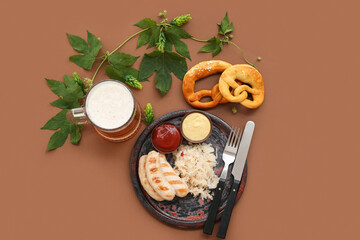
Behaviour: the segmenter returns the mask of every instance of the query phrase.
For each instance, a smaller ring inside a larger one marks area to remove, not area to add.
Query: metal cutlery
[[[232,174],[234,177],[234,181],[231,187],[230,192],[225,209],[223,215],[221,219],[220,226],[217,235],[217,237],[221,238],[225,238],[229,224],[232,212],[235,202],[237,193],[239,189],[244,168],[248,152],[255,127],[255,123],[251,121],[248,121],[245,126],[240,143],[240,145],[236,157],[234,165],[232,169]]]
[[[222,157],[223,162],[224,160],[224,167],[221,174],[214,196],[213,201],[210,207],[208,217],[205,223],[204,227],[203,232],[210,235],[212,234],[213,229],[216,219],[217,212],[221,201],[222,194],[225,184],[226,179],[228,174],[228,168],[230,164],[234,162],[235,158],[240,142],[241,135],[240,128],[233,127],[227,140],[227,141]]]

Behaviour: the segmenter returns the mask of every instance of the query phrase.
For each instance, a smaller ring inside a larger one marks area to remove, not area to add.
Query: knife
[[[223,215],[221,219],[220,226],[217,235],[217,237],[224,239],[226,235],[230,220],[232,212],[235,202],[237,193],[239,189],[244,168],[248,152],[255,127],[255,123],[252,121],[248,121],[245,126],[243,133],[238,151],[236,156],[234,165],[232,170],[232,174],[234,177],[234,181],[231,187],[230,192],[225,209]]]

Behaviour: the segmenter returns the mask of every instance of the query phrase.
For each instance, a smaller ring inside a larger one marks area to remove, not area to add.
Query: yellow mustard
[[[195,112],[195,113],[188,114],[183,121],[182,126],[182,131],[186,138],[193,141],[199,141],[203,140],[207,137],[211,130],[211,124],[208,118],[203,114]]]

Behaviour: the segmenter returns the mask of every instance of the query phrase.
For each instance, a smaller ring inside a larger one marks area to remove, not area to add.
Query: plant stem
[[[92,78],[91,82],[92,84],[99,70],[108,57],[109,56],[105,55],[102,61],[96,70]]]
[[[242,56],[246,63],[252,66],[257,69],[257,67],[253,64],[246,58],[242,49],[237,45],[233,42],[228,40],[225,42],[226,41],[222,41],[225,43],[229,43],[235,46],[240,51]],[[199,42],[207,42],[207,40],[203,40],[195,38],[196,37],[191,37],[191,39]]]
[[[209,40],[204,40],[198,39],[194,37],[191,37],[191,39],[192,39],[199,42],[206,42]]]
[[[96,70],[92,78],[92,82],[93,82],[98,72],[104,63],[108,58],[111,55],[121,48],[123,45],[136,36],[141,33],[149,29],[150,28],[147,28],[137,32],[129,37],[122,43],[110,53],[106,54]]]
[[[134,37],[143,32],[149,29],[150,28],[145,28],[147,29],[144,29],[140,31],[139,31],[128,38],[121,44],[110,53],[109,55],[113,54],[115,52],[120,49],[123,45]]]
[[[244,54],[243,50],[237,45],[233,42],[231,41],[229,41],[227,42],[235,46],[240,51],[242,56],[246,63],[257,69],[257,67],[249,61],[247,59]]]

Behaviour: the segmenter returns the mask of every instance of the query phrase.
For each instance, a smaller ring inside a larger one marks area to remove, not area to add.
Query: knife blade
[[[243,133],[238,151],[236,156],[234,165],[232,171],[232,175],[235,177],[233,178],[240,181],[242,177],[243,171],[248,153],[250,146],[255,126],[255,123],[252,121],[248,121],[245,126],[244,132]]]
[[[230,192],[224,212],[223,216],[222,216],[219,229],[217,235],[217,237],[224,239],[226,235],[230,220],[232,212],[235,202],[237,193],[239,189],[244,168],[249,149],[255,127],[255,123],[252,121],[248,121],[245,126],[243,133],[238,151],[236,156],[234,165],[232,170],[232,174],[234,177],[234,181],[230,190]]]

